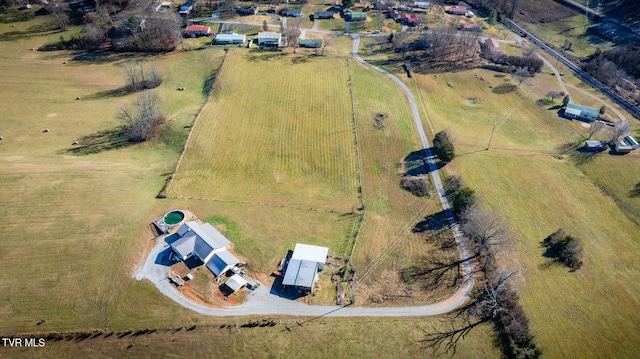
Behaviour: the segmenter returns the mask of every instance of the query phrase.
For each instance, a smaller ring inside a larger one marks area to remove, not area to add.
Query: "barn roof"
[[[306,244],[302,244],[298,243],[295,247],[291,259],[303,260],[316,262],[324,264],[326,260],[328,253],[328,248],[319,246]]]
[[[189,25],[191,26],[187,26],[185,30],[187,32],[205,32],[209,33],[210,32],[210,28],[209,26],[197,25]]]
[[[302,287],[312,288],[313,286],[318,268],[318,263],[313,261],[295,259],[291,259],[288,264],[285,275],[283,279],[283,285],[297,286]]]
[[[576,116],[591,118],[597,118],[599,115],[599,110],[579,105],[572,103],[568,103],[564,113],[569,114]]]

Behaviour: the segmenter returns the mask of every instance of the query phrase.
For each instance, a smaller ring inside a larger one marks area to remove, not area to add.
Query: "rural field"
[[[347,212],[359,204],[356,153],[346,59],[328,59],[312,57],[286,57],[279,53],[235,51],[231,49],[215,84],[214,95],[202,112],[187,145],[187,149],[168,190],[168,196],[214,200],[248,202],[327,209]]]
[[[452,134],[459,156],[444,171],[462,175],[464,182],[478,192],[484,206],[506,220],[514,236],[514,245],[500,255],[500,265],[507,269],[518,270],[516,285],[525,308],[532,321],[532,328],[545,355],[554,358],[592,358],[612,356],[630,358],[639,350],[637,300],[640,290],[637,280],[640,269],[635,259],[640,251],[638,218],[637,213],[640,200],[627,195],[638,180],[640,159],[637,155],[615,157],[603,152],[590,162],[578,165],[560,149],[564,144],[576,142],[587,137],[587,130],[580,122],[564,120],[546,106],[537,106],[536,101],[550,88],[535,83],[547,80],[540,75],[508,94],[495,94],[488,87],[488,82],[494,87],[507,79],[479,70],[433,75],[415,75],[412,84],[423,105],[423,111],[428,121],[425,130],[435,132],[446,129]],[[586,257],[584,267],[576,272],[570,272],[543,256],[542,240],[558,228],[582,240]],[[497,123],[490,151],[486,150],[492,127]]]
[[[351,104],[356,106],[358,131],[367,139],[362,156],[364,194],[371,193],[371,208],[355,251],[363,251],[361,264],[374,263],[368,282],[386,275],[400,292],[411,286],[398,281],[398,271],[410,263],[405,254],[423,258],[431,246],[412,233],[388,258],[376,258],[418,220],[433,211],[432,199],[417,199],[399,190],[399,161],[418,146],[403,96],[381,76],[351,63],[345,57],[317,58],[300,56],[305,62],[287,65],[299,71],[289,73],[290,79],[303,78],[303,84],[335,77],[339,80],[313,90],[296,88],[301,104],[294,105],[301,117],[284,120],[316,123],[322,129],[303,127],[297,136],[324,143],[324,156],[314,160],[310,153],[296,154],[315,166],[306,168],[311,195],[291,198],[295,207],[308,206],[308,197],[332,210],[335,204],[341,212],[303,210],[295,208],[181,198],[154,199],[168,177],[173,173],[192,123],[207,99],[208,87],[226,55],[222,49],[203,48],[201,43],[186,41],[186,48],[199,49],[154,56],[93,54],[69,51],[37,51],[40,47],[70,36],[77,28],[61,33],[50,29],[48,17],[36,17],[30,21],[0,24],[0,64],[7,75],[0,78],[0,91],[7,104],[0,115],[0,148],[3,224],[0,257],[4,262],[0,311],[2,336],[30,333],[72,333],[63,341],[48,340],[46,349],[38,351],[2,351],[11,357],[91,356],[106,357],[117,355],[146,357],[153,354],[211,352],[210,340],[230,342],[239,356],[281,355],[304,352],[310,357],[338,356],[365,357],[374,352],[390,357],[413,357],[430,353],[419,344],[424,332],[447,324],[436,318],[374,319],[326,318],[293,330],[293,318],[285,318],[275,327],[231,331],[221,326],[247,323],[249,318],[219,319],[194,314],[163,297],[150,282],[135,282],[131,277],[153,243],[147,224],[172,208],[185,208],[220,228],[234,243],[236,252],[255,271],[271,271],[281,256],[298,242],[331,246],[331,255],[343,255],[358,217],[343,214],[359,204],[357,156]],[[150,142],[132,145],[122,139],[121,125],[114,116],[119,106],[136,98],[125,91],[124,63],[152,59],[164,75],[163,85],[156,89],[162,99],[167,120]],[[456,358],[498,357],[489,326],[469,336],[461,345]],[[255,59],[255,64],[269,83],[287,83],[269,73],[297,56],[284,59]],[[445,291],[426,292],[418,281],[407,302],[437,300]],[[385,286],[363,285],[357,300],[367,302]],[[373,116],[381,111],[390,115],[384,130],[373,129]],[[248,97],[241,86],[226,89],[260,106],[260,99]],[[340,38],[335,53],[347,54],[352,43]],[[223,101],[222,87],[216,88],[210,104]],[[158,328],[158,334],[131,335],[146,328]],[[232,54],[240,62],[256,54],[248,52]],[[284,103],[266,108],[284,116]],[[330,116],[322,115],[325,102],[331,102]],[[194,129],[208,126],[204,114]],[[346,81],[352,77],[355,102]],[[319,92],[327,101],[313,102]],[[92,340],[78,339],[91,331]],[[396,99],[382,105],[384,98]],[[161,328],[182,328],[181,332]],[[195,324],[199,329],[186,332]]]

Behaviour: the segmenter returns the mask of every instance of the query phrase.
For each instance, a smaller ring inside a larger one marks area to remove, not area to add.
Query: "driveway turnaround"
[[[460,231],[445,194],[445,190],[436,167],[435,160],[431,152],[415,100],[409,88],[396,76],[363,60],[358,54],[360,39],[359,35],[352,33],[353,42],[353,56],[361,63],[386,75],[399,85],[408,98],[424,151],[429,167],[429,171],[438,192],[441,203],[454,234],[462,263],[462,286],[449,298],[437,303],[421,306],[399,307],[383,307],[377,306],[365,307],[349,305],[345,306],[325,306],[309,305],[281,297],[276,294],[271,293],[270,289],[262,285],[249,293],[245,302],[239,305],[219,307],[210,307],[190,300],[183,296],[175,286],[168,278],[170,270],[166,265],[157,262],[163,252],[170,251],[170,246],[160,237],[148,256],[143,266],[139,268],[135,275],[136,280],[148,279],[156,286],[161,293],[186,308],[205,315],[225,317],[230,316],[261,315],[335,316],[343,316],[360,317],[364,316],[383,317],[418,316],[431,316],[450,312],[464,304],[469,298],[470,293],[474,285],[471,262]]]

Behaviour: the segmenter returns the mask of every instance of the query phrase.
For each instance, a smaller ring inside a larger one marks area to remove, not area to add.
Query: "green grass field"
[[[557,48],[561,48],[563,46],[565,39],[572,43],[571,50],[567,51],[568,54],[578,57],[585,57],[591,55],[598,46],[603,51],[607,50],[614,44],[609,41],[593,34],[587,30],[597,24],[587,23],[586,18],[583,14],[575,16],[551,22],[541,23],[523,23],[523,26],[538,37],[543,39]]]
[[[546,356],[557,358],[633,357],[638,350],[639,337],[636,323],[640,318],[636,310],[640,288],[637,282],[639,267],[635,258],[640,251],[638,236],[640,229],[615,203],[617,198],[628,213],[638,210],[638,199],[626,196],[638,179],[639,156],[612,156],[605,153],[579,168],[567,157],[554,157],[563,143],[575,141],[585,136],[586,130],[578,121],[568,122],[558,117],[554,112],[534,104],[542,87],[534,82],[508,94],[495,94],[487,87],[487,81],[494,86],[505,79],[494,77],[488,72],[476,70],[434,75],[414,75],[417,92],[429,123],[425,130],[433,132],[446,129],[453,135],[459,157],[446,168],[447,173],[460,173],[464,181],[478,192],[484,207],[497,213],[506,220],[514,234],[515,245],[500,256],[500,266],[520,271],[514,284],[522,296],[522,302],[532,322],[532,328]],[[544,257],[540,241],[560,227],[583,241],[586,255],[585,265],[579,272],[571,273]],[[508,119],[496,128],[490,151],[485,151],[493,124],[499,118]],[[478,104],[470,104],[468,98],[476,98]]]
[[[284,57],[277,53],[235,51],[231,50],[216,83],[213,97],[201,114],[185,154],[168,192],[171,196],[264,203],[275,205],[289,205],[346,211],[358,203],[357,167],[346,60],[329,60],[310,56]],[[255,81],[247,81],[248,77],[256,77]]]
[[[147,222],[146,214],[177,158],[187,130],[182,127],[191,122],[205,99],[203,84],[209,73],[220,64],[223,52],[215,50],[187,52],[152,57],[164,75],[164,82],[157,90],[163,101],[169,122],[161,128],[159,137],[148,143],[129,146],[119,135],[120,124],[114,117],[119,105],[131,101],[135,95],[122,95],[118,89],[125,85],[122,67],[126,61],[139,59],[137,55],[87,57],[82,54],[63,51],[43,52],[29,49],[58,41],[60,35],[67,37],[72,33],[46,33],[35,36],[25,36],[9,41],[0,41],[0,60],[4,75],[0,80],[4,108],[0,116],[0,152],[1,214],[4,219],[0,244],[3,269],[0,315],[5,318],[0,325],[0,332],[106,327],[118,318],[117,300],[126,291],[132,272],[132,261],[137,260],[136,250],[145,245],[150,234],[140,232]],[[37,17],[29,21],[0,25],[1,33],[32,31],[49,19]],[[179,93],[174,89],[183,85],[186,90]],[[42,320],[46,321],[40,327],[35,324]],[[177,312],[175,307],[166,312]],[[190,68],[188,72],[178,70]]]

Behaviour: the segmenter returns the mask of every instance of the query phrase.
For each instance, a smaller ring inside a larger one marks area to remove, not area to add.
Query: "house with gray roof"
[[[599,110],[579,105],[572,103],[568,103],[564,111],[564,115],[569,118],[575,119],[582,120],[589,122],[595,121],[600,116]]]
[[[191,257],[195,257],[204,263],[208,263],[216,253],[226,251],[231,242],[227,239],[217,230],[211,224],[207,223],[201,225],[194,221],[190,221],[182,225],[177,232],[179,239],[171,243],[171,248],[174,253],[174,258],[183,261]]]
[[[240,262],[234,255],[227,251],[220,251],[222,252],[215,253],[211,259],[206,263],[206,266],[214,275],[219,276],[223,274],[228,270],[232,268]]]

